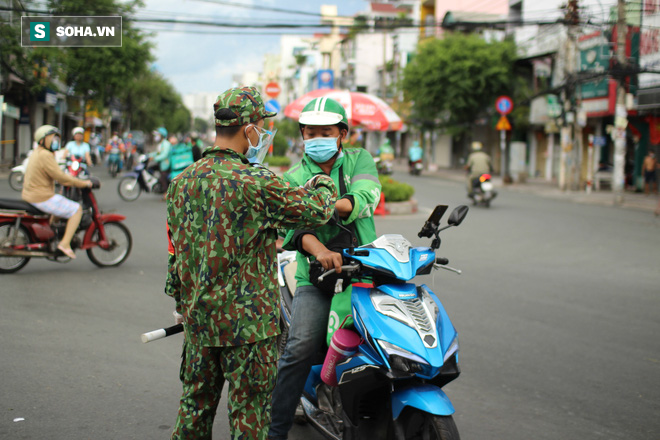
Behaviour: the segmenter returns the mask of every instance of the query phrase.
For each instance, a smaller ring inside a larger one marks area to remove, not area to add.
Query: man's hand
[[[345,218],[349,216],[353,210],[353,206],[350,200],[346,198],[342,198],[337,200],[335,204],[335,208],[337,212],[341,218]]]
[[[183,315],[180,314],[175,311],[174,310],[173,315],[175,320],[175,324],[181,324],[184,322],[184,318]]]
[[[318,253],[316,256],[317,261],[319,261],[325,270],[335,269],[337,273],[341,273],[341,268],[343,260],[341,254],[331,251],[326,248],[326,249]]]

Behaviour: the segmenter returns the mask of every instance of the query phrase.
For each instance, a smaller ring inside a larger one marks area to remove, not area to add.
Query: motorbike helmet
[[[349,130],[349,125],[345,109],[340,103],[333,99],[325,97],[320,97],[312,100],[303,108],[299,117],[299,124],[301,129],[307,125],[317,126],[332,125],[338,125],[340,129],[344,129]]]
[[[166,138],[168,134],[168,132],[166,128],[164,127],[159,127],[156,131],[164,138]]]
[[[34,140],[38,145],[46,137],[52,134],[60,135],[60,131],[57,127],[50,125],[43,125],[36,130],[34,136]]]
[[[84,128],[80,127],[74,127],[72,131],[72,135],[75,136],[77,134],[84,134],[85,131]]]
[[[480,151],[482,148],[482,143],[478,141],[474,141],[476,142],[472,142],[472,150],[476,151]]]

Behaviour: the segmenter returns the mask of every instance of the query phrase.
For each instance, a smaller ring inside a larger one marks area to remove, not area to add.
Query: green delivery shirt
[[[165,293],[175,298],[178,312],[184,316],[184,328],[186,340],[194,345],[208,347],[235,346],[256,342],[279,334],[279,295],[277,287],[277,260],[276,249],[277,229],[312,228],[326,223],[333,213],[337,194],[332,182],[327,181],[316,189],[307,190],[299,186],[290,186],[268,170],[249,164],[245,157],[231,150],[213,147],[205,152],[205,156],[187,168],[171,182],[167,196],[167,220],[170,233],[171,250]]]
[[[330,176],[335,183],[336,189],[340,191],[339,176],[339,169],[342,168],[347,192],[343,195],[349,195],[353,197],[354,205],[352,213],[343,223],[354,224],[359,246],[373,241],[377,238],[373,214],[380,200],[381,187],[373,158],[369,152],[363,149],[349,148],[344,148],[332,168]],[[318,174],[323,174],[322,169],[305,154],[299,163],[282,177],[293,186],[298,186],[303,184],[309,179]],[[309,263],[307,258],[298,251],[297,256],[298,265],[295,278],[298,286],[312,285],[309,279]],[[339,227],[332,225],[325,225],[314,230],[319,240],[324,244],[339,233]],[[295,230],[289,230],[284,242],[284,249],[296,250],[292,240]]]

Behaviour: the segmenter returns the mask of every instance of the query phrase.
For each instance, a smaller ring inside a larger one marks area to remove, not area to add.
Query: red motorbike
[[[51,223],[51,216],[28,203],[21,200],[0,198],[0,273],[13,273],[24,267],[31,258],[45,258],[52,261],[65,262],[71,260],[57,249],[59,239],[64,233],[66,222],[61,220]],[[71,242],[71,247],[74,251],[85,250],[91,262],[100,267],[118,266],[126,260],[132,248],[132,238],[129,230],[122,222],[126,217],[115,213],[105,214],[100,212],[95,196],[90,188],[81,189],[83,216],[77,231]],[[97,178],[91,178],[94,184],[93,188],[98,188],[100,183]]]

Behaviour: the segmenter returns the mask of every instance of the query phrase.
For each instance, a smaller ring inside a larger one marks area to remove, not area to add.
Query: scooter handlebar
[[[357,264],[352,264],[354,265],[342,265],[341,267],[342,271],[346,270],[347,271],[351,271],[359,269],[361,267]],[[321,275],[318,278],[318,282],[323,281],[323,279],[327,276],[332,274],[336,272],[336,269],[333,268],[325,272]]]

